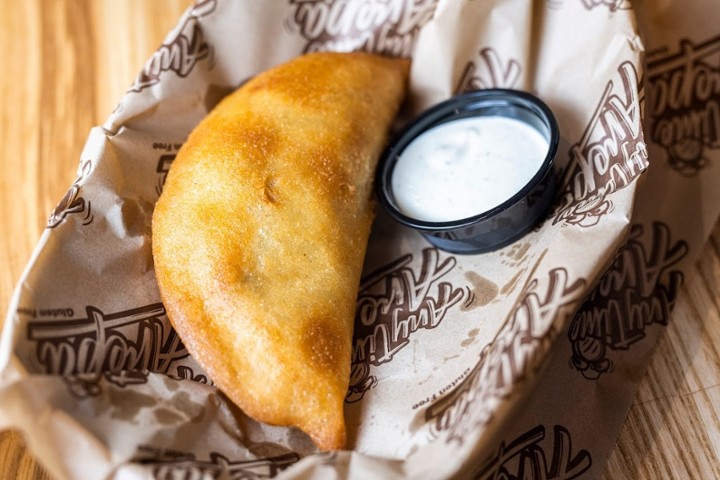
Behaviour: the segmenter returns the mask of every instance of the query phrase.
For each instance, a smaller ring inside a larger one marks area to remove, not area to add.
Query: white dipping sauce
[[[405,215],[424,221],[441,222],[464,219],[487,211],[503,203],[525,186],[539,170],[549,150],[549,142],[544,136],[531,126],[521,121],[501,116],[486,116],[461,119],[445,123],[424,132],[412,141],[401,153],[394,167],[391,183],[392,191],[396,204]]]

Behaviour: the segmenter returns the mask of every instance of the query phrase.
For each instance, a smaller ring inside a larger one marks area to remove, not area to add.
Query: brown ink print
[[[149,372],[161,373],[179,378],[189,378],[208,383],[207,378],[193,362],[177,334],[168,321],[163,305],[158,303],[108,314],[93,306],[86,306],[85,318],[75,318],[74,313],[60,317],[49,314],[55,311],[39,309],[39,317],[27,323],[27,339],[35,344],[35,363],[41,367],[43,373],[63,376],[69,384],[73,392],[79,396],[95,395],[99,390],[97,384],[103,379],[120,386],[131,384],[145,383]]]
[[[138,92],[158,83],[162,74],[166,72],[173,72],[178,76],[183,78],[188,76],[199,62],[207,59],[212,67],[213,61],[213,47],[207,43],[199,19],[211,13],[216,7],[216,0],[202,0],[197,1],[185,18],[183,24],[179,27],[175,36],[164,43],[152,55],[136,78],[129,91]]]
[[[648,233],[641,224],[633,225],[628,241],[617,255],[613,263],[573,319],[568,330],[568,338],[572,346],[571,367],[579,371],[585,378],[593,380],[613,370],[612,352],[629,349],[633,344],[643,339],[647,328],[654,324],[665,326],[683,282],[683,273],[675,266],[689,253],[686,241],[672,241],[669,227],[665,223],[655,222]]]
[[[631,184],[648,167],[648,155],[642,129],[641,114],[642,82],[632,62],[623,62],[618,69],[620,84],[610,79],[581,138],[569,151],[570,161],[565,170],[561,184],[559,200],[551,216],[553,224],[564,224],[591,227],[597,224],[601,218],[613,209],[612,201],[608,198],[610,194]]]
[[[709,165],[706,149],[720,149],[720,35],[695,44],[687,39],[681,39],[676,53],[655,56],[648,63],[648,109],[651,126],[650,140],[665,150],[668,165],[683,176],[694,176]]]
[[[462,443],[469,434],[490,421],[499,402],[508,397],[520,383],[529,378],[536,372],[552,345],[552,341],[558,334],[554,325],[563,322],[563,318],[569,317],[585,288],[585,280],[579,279],[571,282],[567,269],[555,268],[550,272],[545,287],[541,288],[538,278],[532,278],[525,286],[519,300],[493,341],[484,348],[475,367],[454,389],[430,405],[425,412],[425,420],[431,424],[431,433],[436,436],[446,433],[446,441]]]
[[[514,59],[503,59],[498,51],[490,47],[484,47],[478,53],[478,58],[467,63],[456,88],[456,93],[463,93],[477,90],[495,88],[517,88],[517,84],[521,76],[522,68],[519,62]]]
[[[290,13],[284,22],[289,32],[301,35],[307,42],[304,52],[339,50],[344,51],[359,50],[395,56],[409,57],[421,27],[432,18],[438,0],[290,0]]]
[[[592,458],[589,452],[585,449],[576,450],[573,446],[571,432],[565,427],[561,425],[554,425],[552,429],[552,436],[549,440],[545,425],[538,425],[508,442],[503,441],[499,446],[495,455],[484,463],[477,474],[473,477],[477,480],[519,479],[532,479],[557,480],[578,478],[592,466]]]
[[[456,257],[443,255],[436,248],[423,249],[419,265],[414,260],[414,254],[407,254],[368,274],[362,279],[357,303],[350,387],[346,398],[347,402],[359,401],[367,391],[377,385],[377,378],[371,374],[372,369],[391,361],[396,354],[409,344],[411,335],[419,329],[433,329],[440,325],[450,309],[460,304],[468,295],[467,288],[452,285],[444,277],[457,266]]]
[[[158,480],[206,478],[222,478],[247,480],[272,478],[301,459],[300,456],[293,452],[253,459],[233,460],[221,453],[213,451],[206,460],[200,459],[193,453],[166,449],[148,445],[140,445],[132,462],[140,464],[151,468],[153,477]]]
[[[85,160],[81,165],[78,171],[78,175],[61,200],[52,212],[48,220],[47,227],[54,228],[62,223],[68,215],[83,214],[82,225],[89,225],[94,219],[91,202],[80,195],[81,185],[87,177],[92,169],[92,160]]]

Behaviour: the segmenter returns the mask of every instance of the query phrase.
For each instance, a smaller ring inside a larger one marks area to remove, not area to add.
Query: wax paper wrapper
[[[243,1],[204,0],[191,7],[146,64],[105,124],[91,131],[79,163],[77,178],[56,208],[13,297],[0,348],[1,425],[21,429],[33,451],[57,478],[497,478],[599,478],[653,347],[667,320],[684,275],[717,217],[720,150],[720,41],[715,24],[718,7],[692,2],[632,4],[622,0],[471,1],[449,0],[329,0]],[[412,58],[410,90],[398,127],[426,108],[459,92],[496,87],[522,89],[538,95],[554,110],[562,133],[556,168],[561,183],[553,209],[538,227],[514,244],[492,253],[458,256],[438,250],[378,212],[359,289],[351,377],[346,402],[348,450],[319,453],[305,434],[295,429],[259,424],[231,405],[185,349],[168,321],[155,281],[150,246],[152,211],[174,157],[189,132],[223,96],[260,71],[304,53],[318,50],[359,50]]]

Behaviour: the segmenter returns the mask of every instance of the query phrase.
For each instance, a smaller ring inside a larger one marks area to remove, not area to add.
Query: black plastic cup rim
[[[547,213],[554,199],[556,186],[554,162],[559,140],[559,129],[554,115],[548,106],[536,96],[524,91],[507,89],[486,89],[457,95],[428,109],[407,125],[391,142],[380,159],[375,185],[379,201],[392,218],[404,225],[419,231],[436,247],[455,253],[480,253],[495,250],[514,242],[534,227]],[[538,131],[548,142],[548,151],[538,171],[519,191],[497,206],[472,216],[451,221],[433,222],[411,217],[402,212],[394,200],[391,183],[394,166],[404,149],[417,137],[424,132],[447,122],[481,116],[500,116],[523,121]]]

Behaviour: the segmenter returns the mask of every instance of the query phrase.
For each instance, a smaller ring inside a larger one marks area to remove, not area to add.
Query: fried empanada
[[[404,96],[409,62],[365,53],[316,53],[304,55],[255,77],[225,99],[196,127],[175,158],[153,215],[152,246],[157,279],[168,316],[189,351],[228,397],[252,418],[274,425],[296,426],[306,432],[321,449],[339,449],[345,445],[344,400],[349,382],[355,302],[373,215],[372,184],[376,163],[385,144],[388,130]]]

